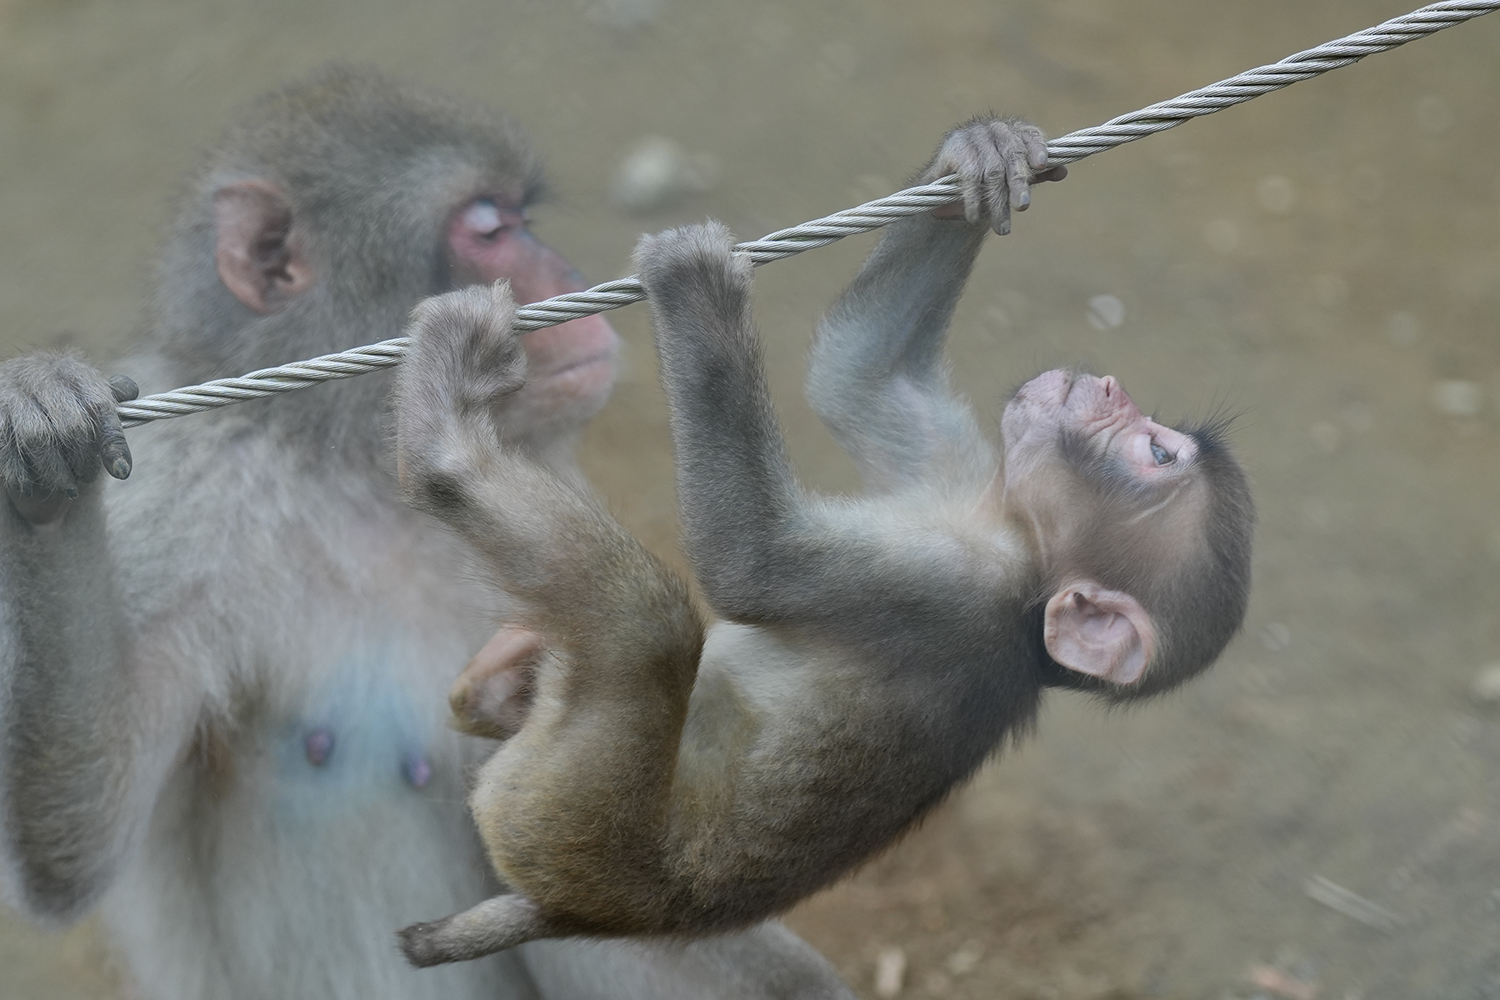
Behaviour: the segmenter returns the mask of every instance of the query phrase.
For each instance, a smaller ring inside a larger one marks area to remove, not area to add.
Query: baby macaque
[[[1062,179],[1064,168],[1048,168],[1042,133],[1023,122],[981,118],[951,132],[918,182],[959,174],[962,203],[894,224],[818,331],[808,378],[809,399],[860,467],[869,491],[857,499],[814,497],[796,484],[768,394],[750,308],[751,266],[717,224],[642,239],[636,261],[650,296],[676,451],[682,522],[694,573],[720,620],[699,648],[700,627],[683,589],[585,496],[556,480],[498,434],[494,411],[525,378],[506,293],[471,289],[432,301],[418,311],[398,402],[403,482],[410,500],[463,532],[530,608],[472,661],[453,693],[461,726],[509,739],[483,767],[469,801],[496,869],[513,891],[456,916],[402,931],[403,950],[419,966],[470,958],[541,936],[651,934],[691,936],[738,927],[788,908],[888,845],[1034,719],[1045,687],[1086,688],[1112,704],[1167,690],[1209,666],[1241,624],[1248,596],[1253,510],[1246,479],[1215,427],[1170,428],[1144,415],[1115,379],[1057,369],[1026,382],[1005,407],[998,451],[949,387],[941,350],[952,313],[988,229],[1008,231],[1010,211],[1027,208],[1033,181]]]

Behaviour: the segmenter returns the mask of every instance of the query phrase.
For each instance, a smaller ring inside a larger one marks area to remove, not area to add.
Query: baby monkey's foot
[[[555,935],[563,929],[542,915],[534,901],[520,895],[510,894],[491,898],[466,911],[436,921],[411,925],[397,932],[401,950],[411,964],[421,968],[447,963],[473,960],[542,937]]]
[[[458,731],[472,735],[503,740],[513,736],[525,721],[534,698],[534,676],[538,658],[546,652],[547,645],[541,634],[519,627],[508,626],[500,629],[468,663],[450,689],[449,702],[453,715],[450,725]]]

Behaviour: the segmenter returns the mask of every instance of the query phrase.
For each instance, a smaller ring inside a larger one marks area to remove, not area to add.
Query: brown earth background
[[[901,949],[901,996],[1041,1000],[1319,996],[1328,1000],[1500,998],[1500,707],[1472,693],[1477,672],[1500,659],[1500,16],[1491,17],[1082,163],[986,251],[955,324],[956,379],[987,413],[1015,381],[1051,365],[1085,360],[1169,418],[1228,410],[1262,508],[1256,591],[1245,631],[1212,674],[1165,701],[1110,715],[1073,697],[1053,697],[1033,740],[992,767],[898,848],[790,916],[865,995],[875,996],[875,966]],[[135,324],[174,182],[244,100],[331,58],[366,62],[508,107],[548,156],[559,199],[537,212],[537,230],[596,280],[625,273],[636,234],[714,215],[746,239],[898,189],[952,123],[984,109],[1022,114],[1061,135],[1409,10],[1392,0],[1012,0],[767,0],[434,0],[408,2],[0,0],[0,339],[7,353],[66,340],[102,358]],[[670,458],[643,308],[615,314],[630,354],[619,392],[586,439],[586,465],[614,508],[657,552],[674,553]],[[809,483],[850,490],[854,474],[799,398],[810,329],[871,244],[863,237],[760,270],[756,303],[795,457]],[[0,911],[0,998],[55,1000],[112,996],[107,948],[92,925],[44,933]],[[713,188],[651,215],[626,215],[609,200],[610,176],[645,135],[665,136],[720,166]],[[1318,876],[1386,908],[1400,923],[1375,928],[1308,897]],[[1124,323],[1101,331],[1088,318],[1089,300],[1117,296]]]

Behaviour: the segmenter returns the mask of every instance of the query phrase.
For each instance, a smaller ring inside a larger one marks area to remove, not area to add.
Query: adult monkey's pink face
[[[1192,437],[1145,415],[1114,378],[1056,369],[1028,381],[1008,403],[1000,424],[1005,448],[1000,499],[1005,518],[1023,528],[1032,544],[1048,590],[1044,637],[1049,653],[1062,665],[1121,686],[1137,684],[1150,665],[1159,645],[1158,629],[1142,600],[1157,579],[1177,572],[1201,553],[1206,491],[1198,469],[1199,443]],[[1118,571],[1121,564],[1132,567],[1128,575]]]
[[[518,194],[496,192],[471,199],[451,215],[446,240],[456,286],[508,279],[517,304],[523,305],[587,287],[579,272],[564,258],[530,233],[526,208]],[[521,339],[528,361],[528,382],[513,404],[557,420],[582,422],[600,410],[614,383],[619,339],[611,325],[600,316],[594,315],[526,333]]]
[[[309,254],[304,221],[295,216],[291,202],[276,182],[254,178],[225,184],[213,193],[216,237],[215,262],[220,279],[231,294],[256,314],[275,314],[328,277]],[[524,182],[515,182],[513,189],[471,192],[448,213],[442,251],[451,288],[508,279],[516,301],[522,305],[587,287],[575,267],[529,232]],[[544,437],[579,426],[603,406],[614,382],[618,337],[607,321],[596,315],[532,332],[522,339],[528,362],[527,385],[504,403],[510,423]]]

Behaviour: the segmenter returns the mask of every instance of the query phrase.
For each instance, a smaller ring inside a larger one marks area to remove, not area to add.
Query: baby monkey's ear
[[[1059,665],[1122,686],[1132,685],[1141,679],[1154,654],[1156,642],[1155,627],[1146,609],[1132,595],[1104,588],[1095,581],[1084,579],[1070,582],[1055,593],[1045,607],[1044,640],[1047,651]]]

